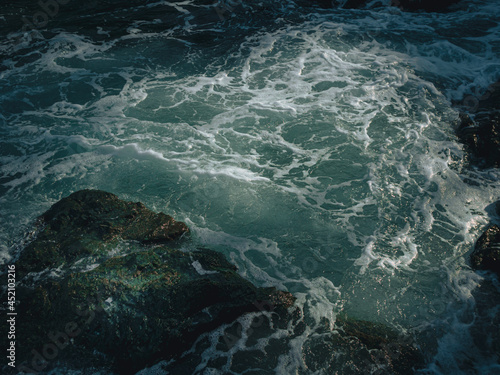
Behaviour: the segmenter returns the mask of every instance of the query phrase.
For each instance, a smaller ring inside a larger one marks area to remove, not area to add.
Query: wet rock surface
[[[500,277],[500,227],[495,224],[491,224],[477,240],[473,251],[470,255],[470,264],[473,269],[484,271],[490,271],[492,275],[485,275],[482,281],[472,293],[476,305],[474,310],[476,324],[471,327],[473,337],[477,338],[475,343],[482,351],[485,358],[497,358],[497,363],[500,356],[500,310],[498,304],[500,300],[500,290],[498,287],[498,280]],[[500,201],[498,201],[487,208],[492,217],[496,216],[500,217]],[[487,345],[487,343],[492,343],[492,345]]]
[[[477,241],[473,252],[471,255],[471,264],[474,269],[491,271],[495,273],[500,277],[500,228],[496,225],[492,225],[481,235]]]
[[[411,336],[407,335],[403,335],[382,324],[362,320],[358,320],[351,317],[341,315],[337,317],[337,324],[340,336],[344,341],[349,342],[353,339],[358,340],[362,348],[367,350],[369,354],[369,359],[367,363],[371,362],[384,367],[384,373],[397,374],[411,374],[417,369],[423,367],[424,363],[424,359],[422,354]]]
[[[470,255],[470,263],[473,269],[491,271],[500,277],[500,227],[495,224],[491,224],[477,240],[473,251]],[[496,214],[496,216],[500,217],[500,201],[498,201],[488,207],[491,208],[490,214],[494,217]]]
[[[432,0],[392,0],[391,6],[396,6],[405,11],[410,11],[441,12],[445,12],[450,11],[450,7],[461,2],[461,0],[442,0],[438,1]]]
[[[391,0],[391,6],[399,8],[404,11],[416,12],[420,11],[429,12],[445,12],[450,11],[452,6],[460,3],[462,0],[443,0],[439,1],[427,0]],[[342,7],[346,9],[359,9],[365,7],[371,1],[367,0],[348,0],[343,3]],[[383,6],[381,2],[378,6]],[[378,4],[374,4],[375,6]]]
[[[479,97],[471,95],[463,99],[463,103],[468,110],[460,113],[459,124],[457,128],[456,133],[459,139],[465,146],[469,154],[470,161],[481,168],[500,167],[500,81],[489,86],[484,94]]]
[[[404,375],[412,374],[424,366],[424,358],[411,335],[404,335],[383,324],[353,318],[344,314],[336,318],[335,326],[331,327],[331,322],[324,318],[319,325],[309,326],[304,319],[303,311],[299,308],[294,308],[285,319],[275,314],[254,316],[251,322],[239,319],[218,333],[216,351],[208,363],[209,367],[227,370],[223,373],[231,373],[228,369],[237,373],[247,372],[253,374],[274,374],[277,367],[282,363],[283,357],[288,355],[290,345],[300,342],[307,373]],[[199,363],[199,353],[194,350],[172,365],[167,367],[172,374],[194,374]],[[232,357],[227,355],[235,346],[241,345],[245,343],[245,350],[235,352]],[[206,338],[196,343],[201,351],[209,345]],[[287,334],[283,336],[277,329],[285,330]]]
[[[28,272],[39,272],[48,267],[55,268],[65,264],[71,264],[86,256],[97,256],[106,252],[111,246],[116,245],[119,240],[128,240],[137,241],[145,244],[166,243],[175,240],[188,233],[188,228],[184,223],[176,221],[171,217],[163,213],[156,213],[146,208],[141,202],[125,202],[113,194],[95,190],[83,190],[74,193],[58,202],[38,218],[38,225],[41,229],[36,239],[23,250],[18,262],[17,273],[21,277]]]
[[[113,194],[94,190],[85,190],[74,193],[55,204],[39,218],[40,231],[35,239],[27,245],[15,265],[23,279],[17,287],[17,311],[21,322],[17,328],[17,370],[29,373],[47,373],[55,367],[89,374],[98,371],[119,374],[131,374],[163,360],[176,359],[173,372],[192,373],[198,364],[196,346],[205,345],[199,337],[228,323],[220,340],[221,352],[231,350],[244,337],[251,342],[270,335],[278,329],[288,332],[287,336],[291,341],[309,329],[299,308],[291,309],[296,297],[272,287],[259,288],[241,277],[234,266],[221,253],[203,248],[188,251],[179,249],[180,239],[189,232],[187,226],[167,215],[149,210],[143,204],[123,201]],[[334,330],[327,328],[309,337],[303,348],[318,354],[308,366],[312,369],[319,365],[334,369],[344,368],[347,358],[360,358],[359,362],[351,366],[353,371],[361,373],[383,369],[383,374],[409,374],[424,363],[421,354],[411,337],[403,337],[385,325],[354,319],[343,314],[338,316]],[[260,313],[259,324],[253,324],[245,331],[237,319],[251,312]],[[279,357],[275,354],[261,358],[262,365],[275,369]],[[273,343],[270,353],[281,347],[287,352],[288,343]],[[122,251],[116,255],[116,246]],[[8,367],[6,373],[15,373]]]
[[[26,247],[16,264],[20,276],[47,268],[66,271],[38,279],[27,277],[29,281],[17,287],[17,311],[22,323],[17,326],[17,342],[22,343],[17,349],[18,370],[29,372],[47,371],[57,364],[72,369],[106,368],[120,374],[132,374],[148,365],[163,359],[173,358],[189,348],[200,335],[249,312],[268,310],[285,315],[295,299],[291,294],[272,288],[258,288],[237,274],[235,266],[228,262],[222,254],[208,249],[199,249],[189,252],[167,247],[188,232],[186,225],[162,213],[154,213],[140,203],[126,202],[112,194],[100,191],[84,190],[73,194],[57,203],[40,217],[43,227],[35,240]],[[73,266],[84,259],[110,252],[110,245],[119,242],[124,246],[129,243],[128,253],[108,257],[97,264],[75,272]]]
[[[328,331],[314,335],[305,343],[305,350],[314,355],[308,357],[309,363],[306,363],[312,371],[328,368],[332,370],[342,368],[345,374],[378,374],[393,375],[414,374],[415,370],[423,367],[425,362],[421,352],[410,335],[402,335],[383,324],[360,320],[341,314],[336,318],[335,329],[332,333]],[[356,361],[349,360],[356,357]]]

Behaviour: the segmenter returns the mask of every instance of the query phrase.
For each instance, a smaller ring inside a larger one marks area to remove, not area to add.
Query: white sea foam
[[[198,274],[203,275],[211,274],[215,274],[218,272],[216,271],[209,271],[205,270],[199,261],[194,261],[192,264],[193,268],[194,267]]]

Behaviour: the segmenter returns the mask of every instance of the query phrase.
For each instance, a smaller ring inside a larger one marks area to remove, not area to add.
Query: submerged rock
[[[438,1],[434,0],[392,0],[391,5],[396,6],[403,10],[408,11],[442,12],[449,11],[451,6],[457,4],[461,2],[461,0],[442,0]]]
[[[67,267],[65,273],[18,286],[16,297],[20,302],[16,309],[23,322],[17,325],[16,340],[21,344],[17,349],[17,370],[29,373],[47,371],[57,363],[71,369],[107,368],[120,374],[131,374],[159,360],[174,358],[190,347],[200,335],[249,312],[271,310],[283,316],[296,299],[290,294],[271,288],[258,288],[237,274],[235,266],[228,262],[222,254],[207,249],[185,252],[165,246],[188,232],[187,226],[162,213],[157,214],[149,210],[142,204],[122,201],[112,194],[100,191],[85,190],[73,194],[57,203],[41,216],[44,226],[36,239],[28,245],[15,265],[17,270],[25,274],[47,268]],[[93,267],[76,271],[71,267],[86,257],[104,253],[109,250],[108,244],[121,240],[131,241],[130,251],[126,254],[110,256]]]
[[[443,0],[439,1],[431,0],[391,0],[391,6],[400,8],[401,10],[406,11],[415,12],[419,11],[432,12],[444,12],[449,11],[451,6],[457,4],[461,2],[461,0]],[[358,9],[366,7],[369,3],[372,6],[383,6],[385,5],[381,2],[373,4],[370,0],[347,0],[342,3],[342,8],[349,9]]]
[[[402,335],[383,324],[360,320],[341,315],[337,317],[337,325],[339,328],[340,337],[344,339],[353,338],[359,340],[360,344],[368,350],[370,355],[367,359],[366,364],[374,363],[385,367],[384,373],[389,374],[411,374],[417,369],[423,367],[424,363],[424,357],[412,338],[408,335]]]
[[[460,140],[466,147],[471,156],[472,161],[479,166],[484,168],[495,167],[500,167],[500,81],[489,87],[485,94],[478,98],[471,96],[466,97],[462,103],[468,107],[468,113],[461,111],[459,122],[456,133]]]
[[[500,277],[500,227],[492,223],[481,236],[477,240],[473,251],[470,256],[470,260],[472,268],[478,270],[486,270],[494,272]],[[498,201],[487,207],[487,210],[491,215],[500,217],[500,201]]]
[[[500,168],[500,113],[483,113],[474,117],[473,121],[468,114],[461,113],[459,126],[456,132],[461,142],[465,144],[467,150],[471,153],[472,159],[477,165],[484,168],[493,167]]]
[[[342,8],[347,9],[358,9],[362,8],[366,6],[368,2],[368,0],[348,0],[343,3]]]
[[[405,375],[415,373],[415,370],[423,367],[425,362],[422,354],[416,345],[412,337],[408,335],[402,335],[383,324],[360,320],[343,314],[336,317],[336,329],[332,332],[328,331],[311,335],[304,345],[304,350],[310,354],[305,358],[306,364],[311,371],[320,371],[326,368],[332,373],[362,374]]]
[[[492,225],[485,231],[477,241],[474,250],[471,255],[471,264],[474,269],[491,271],[495,273],[500,277],[500,228],[496,225]]]

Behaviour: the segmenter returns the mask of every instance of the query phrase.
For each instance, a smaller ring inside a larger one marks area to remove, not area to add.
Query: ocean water
[[[467,260],[474,243],[489,222],[499,220],[489,206],[500,197],[498,169],[478,170],[464,161],[465,153],[454,132],[459,113],[451,102],[479,98],[500,75],[500,4],[494,0],[473,0],[451,13],[409,13],[375,2],[361,10],[325,9],[301,1],[221,2],[187,0],[180,2],[160,1],[115,8],[59,9],[43,28],[21,33],[22,22],[10,23],[6,6],[0,19],[2,64],[0,74],[0,263],[13,263],[35,218],[58,200],[79,189],[92,188],[113,192],[123,199],[143,202],[151,209],[164,212],[188,224],[192,233],[185,250],[201,245],[223,252],[239,269],[240,274],[259,286],[275,286],[295,294],[307,328],[296,334],[293,327],[269,330],[269,323],[253,324],[252,315],[240,319],[244,334],[229,345],[220,345],[226,326],[204,336],[185,356],[189,360],[164,362],[139,374],[355,374],[360,361],[356,354],[343,353],[335,363],[335,352],[324,339],[341,311],[357,318],[381,323],[415,337],[425,355],[426,365],[420,374],[500,374],[500,369],[488,317],[496,308],[480,301],[477,292],[492,277],[472,271]],[[34,14],[38,8],[32,4],[26,14]]]

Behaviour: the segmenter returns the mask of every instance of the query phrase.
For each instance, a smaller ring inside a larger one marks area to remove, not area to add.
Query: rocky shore
[[[391,6],[397,7],[404,11],[416,12],[420,11],[431,12],[444,12],[449,11],[451,6],[458,4],[462,1],[458,0],[443,0],[439,1],[427,0],[391,0]],[[370,2],[367,0],[348,0],[343,3],[342,7],[348,9],[355,9],[364,7]]]
[[[23,251],[15,265],[21,282],[17,289],[18,313],[23,318],[17,329],[18,342],[24,343],[18,349],[19,370],[30,372],[49,371],[57,362],[74,369],[94,367],[106,368],[119,374],[131,374],[159,360],[173,358],[189,348],[200,335],[249,312],[270,311],[284,316],[295,299],[291,294],[271,288],[258,288],[238,275],[236,267],[228,262],[222,254],[206,249],[197,249],[189,252],[176,249],[176,242],[189,233],[187,226],[165,214],[152,212],[141,203],[126,202],[109,193],[93,190],[85,190],[74,193],[58,202],[38,219],[39,235]]]
[[[5,373],[46,373],[57,367],[91,373],[95,370],[127,375],[163,360],[176,359],[193,345],[201,335],[251,312],[272,313],[274,327],[284,328],[291,324],[297,335],[305,329],[300,308],[294,306],[295,296],[272,287],[260,288],[242,278],[235,267],[221,253],[205,248],[187,250],[182,247],[188,240],[189,230],[186,225],[163,213],[155,213],[142,204],[120,200],[116,195],[98,190],[83,190],[74,193],[58,202],[37,219],[38,235],[23,250],[15,264],[19,282],[17,286],[17,311],[23,322],[17,326],[17,342],[22,343],[17,349],[17,371],[5,366]],[[333,366],[339,361],[339,353],[358,353],[363,359],[363,372],[382,366],[388,374],[407,374],[424,362],[411,337],[402,337],[386,326],[341,315],[337,320],[335,330],[322,332],[321,342],[312,341],[307,345],[318,346],[317,350],[326,351],[323,359]]]
[[[471,95],[465,97],[460,106],[460,121],[456,133],[460,140],[465,146],[469,154],[469,161],[473,164],[481,168],[500,167],[500,81],[489,86],[485,92],[479,97]]]
[[[500,201],[495,201],[490,208],[491,222],[476,242],[468,260],[472,269],[484,273],[484,279],[472,294],[475,301],[475,314],[474,318],[479,331],[476,335],[483,337],[484,342],[489,342],[493,345],[484,348],[484,354],[496,359],[497,363],[500,356],[500,315],[498,309],[498,302],[500,298],[500,292],[497,285],[500,274],[500,228],[497,223],[500,216]],[[459,121],[456,131],[457,138],[464,144],[465,152],[465,163],[470,168],[488,169],[489,168],[500,168],[500,80],[489,86],[482,95],[466,95],[460,103],[454,103],[459,109]]]
[[[459,109],[459,123],[456,129],[456,133],[460,141],[464,144],[466,153],[466,161],[469,166],[474,168],[500,168],[500,80],[488,87],[484,93],[480,96],[467,95],[460,104],[455,103]],[[500,229],[497,224],[491,223],[484,233],[480,236],[475,245],[474,251],[470,254],[470,262],[473,269],[491,271],[500,276]],[[493,203],[495,216],[500,217],[500,201]]]

